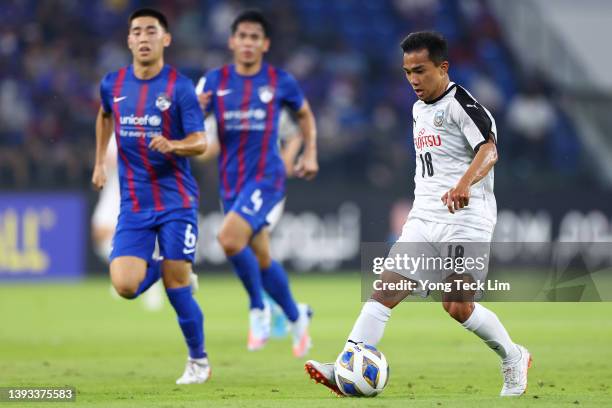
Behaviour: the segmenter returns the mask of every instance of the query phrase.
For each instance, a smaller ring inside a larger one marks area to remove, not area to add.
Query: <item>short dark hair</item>
[[[144,17],[152,17],[158,20],[159,24],[163,27],[166,32],[168,32],[169,28],[168,20],[163,13],[155,9],[149,8],[142,8],[133,12],[129,17],[128,22],[130,26],[132,22],[135,18]]]
[[[260,24],[262,27],[265,37],[269,37],[271,28],[269,23],[260,10],[253,9],[243,11],[236,17],[231,26],[231,31],[233,35],[236,32],[239,24],[245,22],[250,22]]]
[[[426,49],[429,55],[429,59],[437,66],[443,62],[448,60],[448,47],[446,39],[439,32],[429,31],[422,31],[420,32],[416,32],[410,33],[407,37],[403,39],[400,45],[404,53]]]

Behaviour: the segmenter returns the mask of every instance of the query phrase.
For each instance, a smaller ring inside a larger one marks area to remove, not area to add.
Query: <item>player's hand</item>
[[[212,91],[207,91],[198,95],[198,99],[201,109],[204,111],[207,107],[212,97]]]
[[[441,197],[443,204],[447,206],[449,212],[453,214],[460,209],[468,206],[470,197],[470,186],[465,184],[466,183],[459,182],[456,187],[451,189],[447,192]]]
[[[318,162],[315,156],[309,155],[304,154],[299,158],[294,170],[294,174],[298,177],[303,178],[307,180],[312,180],[317,174],[319,170]]]
[[[94,168],[94,172],[92,178],[92,183],[94,187],[97,191],[100,191],[103,187],[106,182],[106,170],[104,165],[96,165]]]
[[[172,153],[175,151],[176,147],[173,141],[167,139],[163,136],[154,136],[149,144],[149,148],[152,150],[157,151],[163,154]]]

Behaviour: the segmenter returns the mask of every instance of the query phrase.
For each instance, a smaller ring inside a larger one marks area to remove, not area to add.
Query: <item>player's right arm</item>
[[[103,107],[100,107],[96,121],[96,150],[94,170],[92,178],[92,183],[95,189],[100,190],[102,189],[106,181],[106,158],[109,141],[112,133],[113,121],[111,112],[106,112]]]

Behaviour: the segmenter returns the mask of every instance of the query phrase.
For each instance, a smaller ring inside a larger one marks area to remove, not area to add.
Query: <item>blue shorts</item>
[[[257,182],[247,182],[247,183],[238,195],[232,200],[223,200],[223,211],[225,215],[231,211],[235,212],[248,222],[252,229],[254,234],[258,233],[261,229],[273,222],[272,221],[274,210],[280,208],[284,201],[284,189],[277,188],[274,183],[265,181]]]
[[[143,211],[135,213],[130,211],[124,211],[119,214],[117,227],[113,240],[113,245],[110,260],[122,256],[133,256],[141,258],[146,261],[150,260],[155,248],[156,238],[159,245],[160,255],[169,260],[184,260],[194,263],[198,231],[198,211],[194,208],[181,208],[163,211]]]

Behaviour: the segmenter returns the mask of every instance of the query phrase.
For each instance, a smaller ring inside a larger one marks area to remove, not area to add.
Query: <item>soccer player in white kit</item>
[[[465,256],[463,246],[468,251],[485,244],[488,252],[496,219],[496,204],[493,192],[493,167],[497,160],[496,142],[498,137],[495,122],[490,113],[461,86],[450,81],[448,74],[447,42],[440,34],[433,32],[415,32],[406,37],[401,44],[403,52],[403,69],[419,100],[413,106],[413,136],[416,154],[415,185],[415,202],[395,248],[410,243],[419,243],[417,256],[421,256],[421,249],[430,249],[425,255],[444,256],[443,251],[451,244],[463,243],[461,256]],[[527,386],[527,372],[532,360],[527,349],[513,342],[496,314],[474,301],[476,293],[467,291],[467,296],[460,299],[443,296],[443,308],[466,329],[480,337],[501,359],[503,382],[500,396],[518,396],[525,393]],[[410,294],[429,294],[416,286],[414,290],[376,290],[365,304],[348,338],[347,345],[362,343],[374,346],[381,340],[392,309]],[[334,364],[309,360],[305,367],[311,378],[340,394],[334,378]],[[383,284],[421,280],[433,276],[431,271],[419,270],[406,273],[385,270],[381,276]],[[451,276],[442,276],[442,279],[459,276],[451,272]]]

